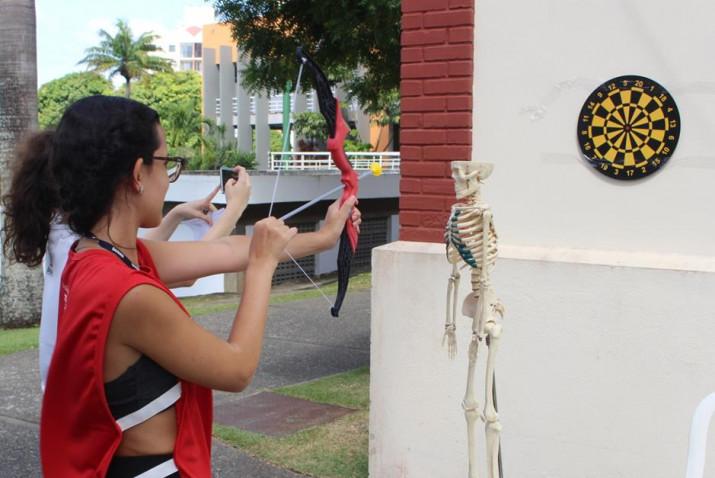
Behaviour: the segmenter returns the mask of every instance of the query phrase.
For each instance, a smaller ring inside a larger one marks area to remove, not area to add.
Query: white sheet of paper
[[[207,233],[211,226],[203,220],[195,218],[190,220],[182,221],[182,225],[189,227],[193,236],[193,240],[201,240],[206,233]],[[225,211],[225,208],[222,208],[212,212],[210,215],[213,222],[217,220],[222,216]]]

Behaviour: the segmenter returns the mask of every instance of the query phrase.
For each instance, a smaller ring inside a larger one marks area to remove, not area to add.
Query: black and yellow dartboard
[[[657,82],[641,76],[628,75],[612,79],[602,84],[588,97],[580,112],[577,133],[581,150],[587,160],[600,172],[613,178],[628,180],[647,176],[664,165],[673,153],[678,142],[680,130],[680,119],[678,109],[671,95]]]

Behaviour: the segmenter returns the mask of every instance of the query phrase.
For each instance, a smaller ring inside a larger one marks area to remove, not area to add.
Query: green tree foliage
[[[305,138],[308,147],[313,150],[325,151],[327,139],[327,133],[325,120],[320,113],[312,112],[304,112],[296,115],[294,123],[294,130],[297,135]],[[370,144],[362,141],[356,129],[352,129],[346,138],[344,145],[345,151],[370,151],[372,148]]]
[[[225,125],[220,125],[209,118],[204,118],[202,122],[204,129],[204,133],[201,139],[201,148],[196,150],[194,155],[190,159],[187,169],[200,170],[215,170],[223,166],[233,167],[239,164],[247,169],[255,169],[257,165],[255,152],[244,152],[237,150],[235,142],[226,138],[225,129]]]
[[[133,98],[153,108],[159,113],[166,136],[167,145],[172,154],[189,155],[201,145],[201,76],[195,71],[176,72],[172,71],[146,76],[137,82],[133,91]]]
[[[372,144],[363,142],[360,138],[357,130],[353,129],[345,140],[344,147],[345,152],[367,152],[372,150]]]
[[[125,80],[125,97],[131,97],[131,80],[141,78],[152,72],[172,71],[171,60],[149,54],[161,50],[154,43],[158,36],[152,32],[144,32],[135,40],[131,31],[125,20],[118,20],[116,24],[118,32],[113,36],[103,29],[98,32],[101,40],[99,45],[86,49],[85,56],[78,64],[86,64],[90,70],[99,73],[108,73],[110,79],[119,73]]]
[[[270,130],[270,151],[282,151],[283,147],[283,135],[282,130]]]
[[[42,85],[38,92],[39,125],[43,128],[55,126],[68,106],[78,100],[87,96],[100,94],[105,95],[112,95],[114,91],[111,82],[94,72],[81,72],[77,73],[71,73]]]
[[[326,121],[320,113],[312,112],[303,112],[295,116],[293,128],[296,135],[303,138],[310,147],[315,150],[324,150],[327,139]]]
[[[234,38],[246,55],[248,63],[243,82],[251,90],[267,89],[271,91],[282,91],[287,80],[295,80],[297,69],[295,51],[297,46],[304,46],[333,82],[344,82],[351,97],[356,97],[366,113],[379,114],[394,108],[398,97],[400,70],[400,0],[215,0],[215,8],[221,20],[231,23]],[[309,80],[305,74],[301,88],[309,87]]]

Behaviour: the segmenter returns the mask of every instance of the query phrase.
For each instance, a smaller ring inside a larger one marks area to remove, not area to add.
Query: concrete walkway
[[[213,398],[217,404],[240,400],[261,390],[297,383],[369,365],[370,291],[366,291],[348,294],[339,319],[330,318],[328,305],[322,297],[271,306],[260,367],[251,386],[240,394],[216,392]],[[38,430],[40,403],[37,350],[29,350],[0,357],[0,442],[2,449],[0,456],[0,475],[4,478],[41,477],[38,450]],[[222,443],[214,439],[213,448],[213,468],[215,477],[268,478],[299,478],[301,475],[278,469]],[[226,338],[236,310],[197,318],[198,322],[219,336]]]

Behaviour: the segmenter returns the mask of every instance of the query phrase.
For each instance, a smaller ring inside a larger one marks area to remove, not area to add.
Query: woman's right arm
[[[252,238],[241,235],[234,235],[211,241],[178,242],[144,241],[151,254],[160,277],[165,284],[174,284],[215,274],[245,270],[249,261],[248,253]],[[298,234],[287,247],[287,251],[296,259],[328,249],[337,243],[342,229],[356,201],[353,197],[340,206],[337,200],[328,208],[324,225],[319,231]],[[359,225],[361,216],[353,216],[353,223]],[[282,252],[280,260],[289,260],[288,255]]]
[[[295,228],[289,228],[276,219],[272,218],[257,223],[249,254],[250,258],[240,304],[228,340],[221,340],[188,318],[178,305],[162,290],[150,285],[137,286],[124,296],[115,313],[113,325],[121,342],[148,356],[177,377],[206,387],[233,392],[242,390],[249,384],[258,365],[267,315],[272,276],[281,253],[287,243],[296,233]]]

